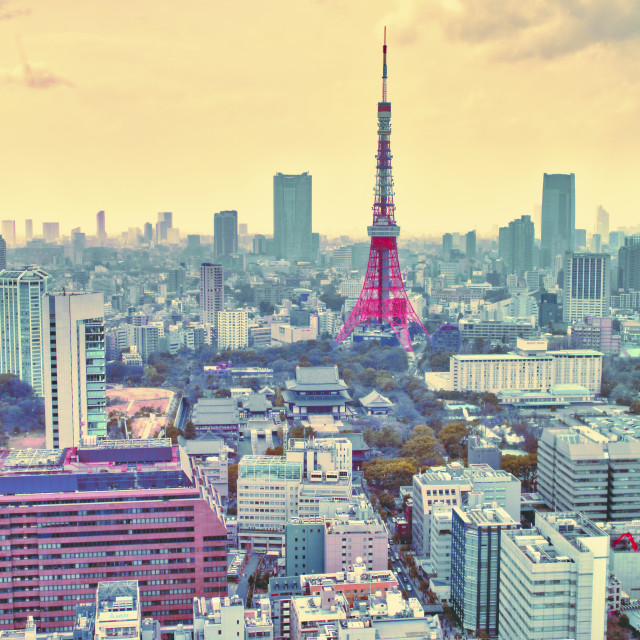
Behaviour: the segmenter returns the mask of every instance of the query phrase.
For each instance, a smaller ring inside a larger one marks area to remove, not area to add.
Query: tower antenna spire
[[[384,28],[383,57],[383,65],[382,88],[382,102],[387,102],[387,63],[386,58],[387,54],[386,33],[386,25]]]

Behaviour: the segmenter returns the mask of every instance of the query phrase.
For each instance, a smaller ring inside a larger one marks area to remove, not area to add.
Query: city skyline
[[[576,173],[576,227],[592,229],[598,204],[611,213],[612,228],[634,225],[637,217],[633,191],[640,126],[635,117],[640,100],[637,66],[640,7],[626,0],[611,4],[598,0],[560,7],[544,1],[529,9],[498,1],[472,9],[470,3],[377,2],[344,6],[336,2],[282,3],[276,11],[255,2],[225,7],[195,6],[181,13],[169,2],[147,3],[140,0],[128,4],[126,13],[61,0],[42,7],[18,0],[4,0],[0,6],[0,114],[12,124],[5,141],[13,153],[2,162],[6,183],[0,201],[3,219],[16,219],[19,236],[26,219],[33,219],[37,230],[43,221],[60,220],[62,234],[77,226],[93,234],[97,210],[107,211],[107,233],[154,220],[158,211],[172,211],[182,233],[206,233],[216,210],[235,209],[251,233],[271,233],[273,174],[310,172],[314,177],[314,230],[359,235],[370,217],[373,146],[371,139],[379,71],[375,55],[386,23],[391,46],[389,93],[394,106],[394,174],[405,238],[477,227],[480,236],[525,214],[537,221],[536,207],[542,203],[542,173]],[[249,5],[254,19],[245,20]]]

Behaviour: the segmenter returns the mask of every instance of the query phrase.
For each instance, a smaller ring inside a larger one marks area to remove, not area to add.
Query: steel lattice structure
[[[395,210],[390,145],[391,124],[390,126],[391,104],[387,100],[386,28],[383,50],[382,102],[378,102],[378,148],[377,152],[375,198],[373,208],[373,224],[368,227],[368,235],[372,238],[365,280],[358,300],[335,342],[343,342],[358,325],[382,324],[387,323],[395,333],[401,345],[409,354],[413,353],[409,329],[410,323],[414,323],[426,334],[426,330],[408,299],[402,278],[397,251],[397,238],[401,228],[395,223]]]

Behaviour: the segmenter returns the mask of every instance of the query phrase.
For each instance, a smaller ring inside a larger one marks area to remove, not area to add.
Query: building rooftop
[[[239,467],[239,473],[238,477],[243,479],[264,480],[302,480],[302,462],[297,462],[287,461],[285,457],[281,456],[244,456],[241,461]]]
[[[98,583],[96,594],[96,598],[97,610],[122,611],[137,610],[139,602],[139,595],[138,580],[127,581],[122,580],[120,581],[110,581]]]

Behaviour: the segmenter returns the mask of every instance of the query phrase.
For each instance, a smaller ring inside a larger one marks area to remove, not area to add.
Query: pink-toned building
[[[23,628],[31,614],[40,632],[72,631],[76,602],[93,600],[98,583],[111,580],[139,580],[142,615],[151,616],[165,626],[191,621],[194,596],[227,596],[226,557],[226,530],[215,491],[179,447],[172,446],[170,439],[104,441],[96,445],[54,450],[0,450],[0,629]]]
[[[386,570],[388,565],[388,531],[385,524],[367,501],[361,500],[354,505],[353,510],[347,513],[341,513],[332,519],[325,522],[325,531],[324,566],[326,572],[347,571],[356,564],[357,559],[361,559],[369,571],[379,571]]]

